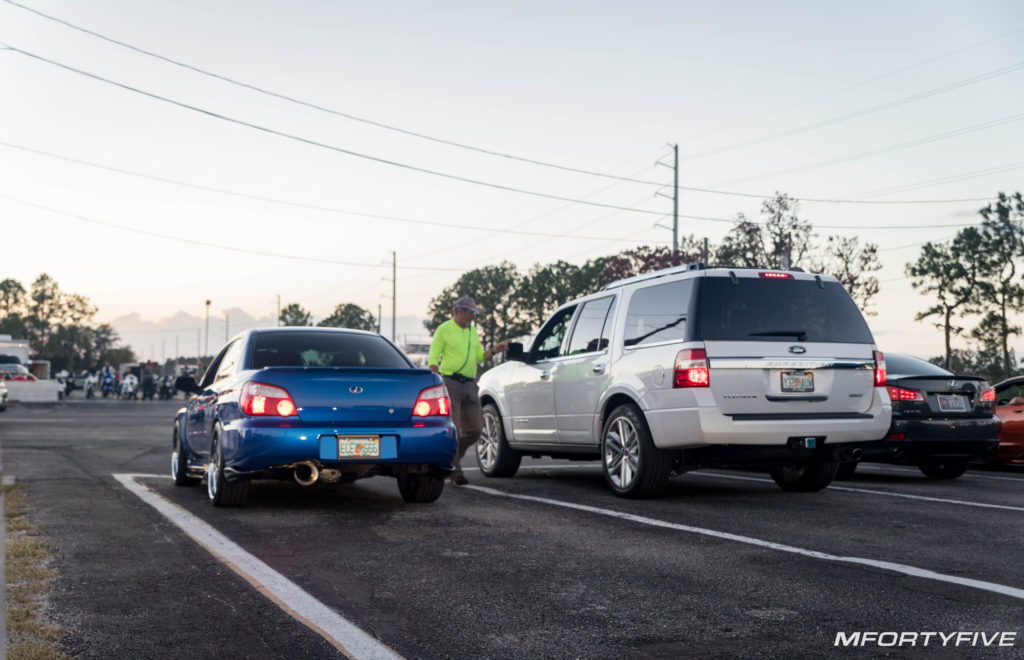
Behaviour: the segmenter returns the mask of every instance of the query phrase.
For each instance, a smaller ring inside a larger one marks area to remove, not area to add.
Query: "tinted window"
[[[693,278],[679,281],[656,285],[637,290],[631,297],[625,323],[624,346],[634,346],[662,342],[683,340],[686,328],[686,317],[693,286]]]
[[[612,306],[615,297],[609,297],[590,301],[583,305],[578,315],[567,354],[571,355],[602,350],[607,347],[607,324],[606,320],[609,316],[609,310]]]
[[[556,313],[545,325],[538,334],[534,342],[532,353],[532,359],[537,360],[547,359],[559,356],[561,347],[576,307],[572,307]]]
[[[740,278],[735,283],[729,277],[707,277],[702,279],[699,298],[699,338],[704,340],[771,341],[790,342],[797,341],[851,343],[873,343],[873,338],[857,306],[839,283],[823,281],[821,288],[815,280]]]
[[[927,376],[944,377],[953,376],[952,372],[926,361],[909,356],[894,354],[884,353],[888,377]]]
[[[252,369],[274,366],[411,368],[407,359],[394,347],[380,336],[332,332],[284,332],[259,332],[255,338]]]
[[[215,377],[215,382],[228,377],[234,373],[241,356],[242,350],[242,341],[236,340],[229,345],[218,367]]]

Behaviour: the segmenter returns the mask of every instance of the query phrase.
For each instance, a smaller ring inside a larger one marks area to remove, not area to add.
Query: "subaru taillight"
[[[880,351],[874,349],[873,354],[875,364],[874,375],[874,385],[877,387],[885,386],[887,378],[887,372],[884,354]]]
[[[926,400],[920,391],[898,387],[896,386],[887,386],[886,388],[892,401],[907,401],[922,402]]]
[[[996,393],[994,388],[988,388],[981,393],[980,398],[980,402],[995,402],[996,398]]]
[[[419,395],[413,407],[413,416],[417,417],[440,416],[450,416],[450,400],[446,388],[442,385],[439,385],[423,390]]]
[[[699,348],[697,349],[685,349],[678,352],[675,362],[673,384],[673,388],[709,387],[709,365],[705,349]]]
[[[243,386],[240,401],[240,406],[245,414],[253,416],[279,416],[284,417],[297,416],[297,408],[289,393],[284,389],[279,387],[257,382],[249,382]]]

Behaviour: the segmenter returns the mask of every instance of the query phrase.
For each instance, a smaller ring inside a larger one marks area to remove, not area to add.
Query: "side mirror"
[[[198,393],[201,391],[195,378],[191,376],[178,376],[175,381],[175,389],[189,393]]]
[[[506,359],[512,361],[525,361],[524,345],[519,342],[509,342],[506,354]]]

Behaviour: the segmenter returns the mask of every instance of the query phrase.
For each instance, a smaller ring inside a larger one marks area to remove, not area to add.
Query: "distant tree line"
[[[983,376],[992,382],[1021,373],[1021,365],[1009,343],[1010,337],[1021,333],[1021,328],[1012,322],[1012,316],[1024,311],[1024,202],[1021,192],[1010,195],[999,193],[997,199],[978,211],[982,219],[979,225],[964,228],[948,241],[925,243],[916,261],[906,265],[906,274],[912,278],[912,286],[931,298],[932,304],[916,316],[917,320],[934,319],[934,325],[944,333],[945,354],[933,361],[957,372]],[[963,337],[966,347],[954,348],[954,337]]]
[[[370,312],[359,306],[352,303],[343,303],[337,305],[331,314],[317,323],[317,327],[332,327],[374,331],[378,330],[378,320]],[[312,326],[313,315],[298,303],[290,303],[282,308],[278,320],[282,326]]]
[[[10,278],[0,281],[0,334],[8,334],[17,339],[29,339],[31,354],[37,359],[49,360],[53,371],[65,370],[78,371],[108,362],[113,365],[136,361],[131,348],[121,346],[118,334],[109,324],[97,324],[92,320],[97,310],[85,296],[62,291],[54,279],[45,273],[38,276],[27,290],[19,281]]]

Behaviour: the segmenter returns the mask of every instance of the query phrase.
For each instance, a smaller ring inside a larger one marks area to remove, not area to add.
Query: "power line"
[[[272,97],[284,100],[309,108],[373,126],[438,143],[517,161],[570,172],[636,183],[659,186],[663,183],[620,176],[561,165],[482,148],[432,136],[346,113],[292,97],[178,61],[82,27],[10,0],[2,0],[7,3],[73,29],[170,64]]]
[[[1015,64],[912,95],[845,114],[756,138],[739,142],[722,147],[688,155],[683,160],[691,160],[777,139],[820,128],[895,107],[967,86],[1016,71],[1024,68],[1024,61]]]
[[[659,212],[575,199],[534,191],[527,190],[428,169],[350,150],[294,135],[218,113],[168,98],[96,75],[12,46],[13,51],[81,75],[139,94],[225,121],[270,134],[355,157],[391,166],[449,179],[516,193],[598,207],[651,215],[662,215]]]
[[[906,72],[949,57],[999,40],[1024,30],[1024,26],[1022,26],[983,41],[962,48],[947,52],[943,54],[858,83],[811,98],[796,102],[764,114],[746,119],[716,128],[698,135],[690,136],[679,141],[688,142],[755,121],[773,116],[801,106],[835,96]]]
[[[909,141],[845,156],[833,158],[804,165],[715,183],[714,186],[726,186],[774,176],[811,170],[891,152],[898,150],[921,145],[1015,122],[1024,119],[1024,112],[1005,117]],[[959,202],[970,201],[985,201],[989,198],[981,199],[955,200]],[[816,202],[822,200],[806,200]]]
[[[284,254],[250,249],[189,239],[178,236],[158,233],[105,221],[52,208],[12,196],[0,193],[0,197],[29,207],[80,220],[86,222],[132,233],[204,247],[261,256],[287,259],[299,261],[371,268],[391,268],[389,265],[345,261]],[[459,268],[404,266],[404,268],[411,270],[430,271],[463,271]]]
[[[76,164],[126,175],[199,190],[294,207],[325,212],[424,225],[450,228],[545,237],[550,238],[567,238],[591,240],[619,240],[609,238],[507,229],[499,229],[483,228],[459,224],[353,211],[251,194],[152,175],[93,162],[6,142],[0,140],[0,146],[19,150]],[[636,240],[626,242],[641,242]]]

